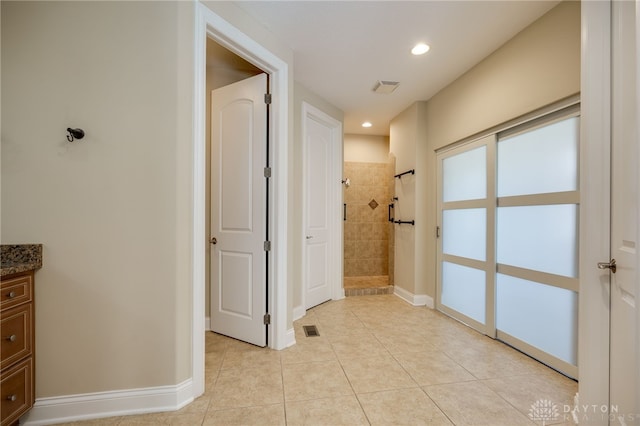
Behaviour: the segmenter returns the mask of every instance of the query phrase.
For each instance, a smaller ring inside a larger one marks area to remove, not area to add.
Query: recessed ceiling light
[[[429,51],[430,50],[430,46],[424,43],[418,43],[416,46],[415,45],[411,51],[412,55],[421,55]]]
[[[362,127],[367,128],[368,128],[372,127],[372,123],[367,121],[367,122],[362,123]]]

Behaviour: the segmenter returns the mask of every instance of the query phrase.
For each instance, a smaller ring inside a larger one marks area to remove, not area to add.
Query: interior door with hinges
[[[211,142],[211,307],[211,329],[216,332],[263,347],[267,344],[266,310],[267,306],[267,188],[268,182],[265,171],[267,164],[267,106],[265,102],[265,93],[267,89],[267,74],[261,74],[212,91]]]

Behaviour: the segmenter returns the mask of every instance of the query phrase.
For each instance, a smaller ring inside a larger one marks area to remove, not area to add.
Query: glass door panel
[[[497,274],[497,299],[496,310],[497,328],[501,331],[542,351],[550,354],[572,365],[577,365],[578,294],[573,291],[505,275]]]
[[[442,292],[441,303],[458,312],[482,324],[485,324],[485,308],[486,302],[485,297],[486,279],[484,271],[448,262],[443,262],[442,267]]]
[[[521,206],[515,207],[498,207],[497,212],[497,263],[502,264],[576,278],[578,265],[577,240],[577,205],[573,204],[554,205]]]
[[[448,202],[465,200],[484,199],[487,193],[486,178],[487,171],[486,166],[486,147],[483,146],[443,159],[443,182],[442,198],[444,202]]]
[[[573,191],[577,190],[578,175],[577,170],[579,122],[579,117],[573,117],[546,126],[505,138],[501,138],[497,148],[497,196],[502,197],[529,194],[534,194]]]
[[[442,213],[443,234],[442,249],[443,253],[482,261],[486,260],[486,209],[482,208],[469,209],[445,210]]]

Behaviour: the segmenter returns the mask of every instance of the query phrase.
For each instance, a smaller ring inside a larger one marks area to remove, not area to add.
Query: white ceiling
[[[388,135],[390,120],[415,101],[428,99],[556,5],[558,1],[524,1],[518,0],[496,1],[237,1],[237,5],[262,24],[294,51],[294,79],[345,112],[345,133]],[[400,81],[400,87],[391,94],[375,94],[372,89],[377,80]],[[418,42],[425,42],[432,47],[427,54],[417,57],[410,54],[410,49]],[[360,126],[366,120],[373,122],[373,127],[365,129]]]

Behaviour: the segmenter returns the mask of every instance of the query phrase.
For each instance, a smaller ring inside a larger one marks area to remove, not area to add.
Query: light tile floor
[[[578,384],[504,344],[485,337],[436,311],[423,307],[413,307],[393,295],[378,295],[346,298],[324,304],[310,310],[305,317],[294,323],[297,345],[283,351],[263,349],[212,333],[206,335],[206,393],[191,404],[176,412],[119,417],[72,423],[76,425],[450,425],[481,425],[502,426],[544,424],[573,424],[562,407],[572,405]],[[537,421],[530,420],[532,405],[541,400],[549,401],[558,408],[558,417],[554,420],[539,414]],[[302,325],[317,325],[320,337],[305,337]]]

